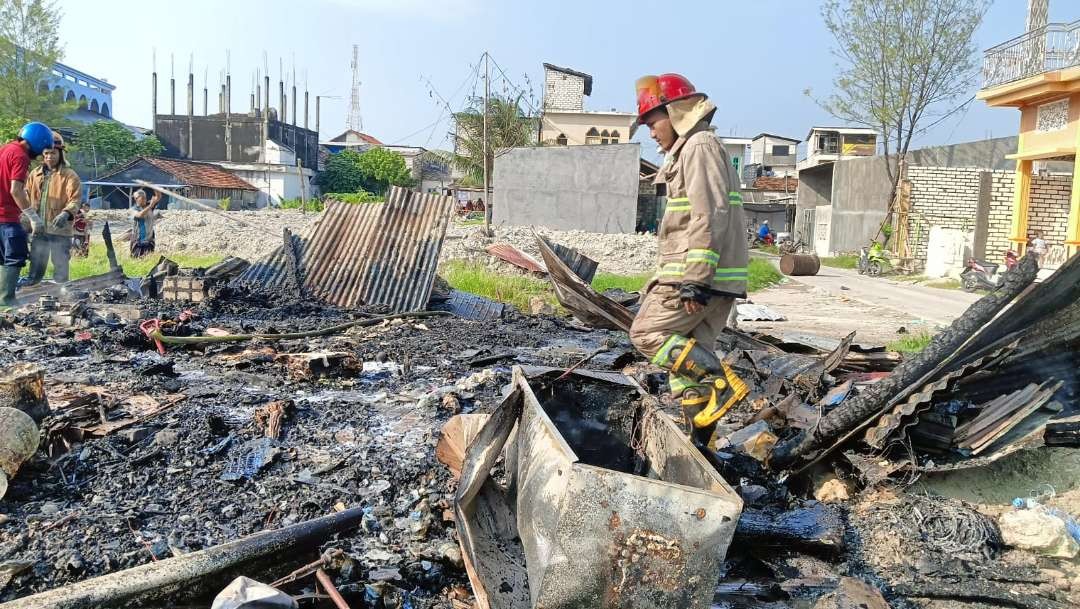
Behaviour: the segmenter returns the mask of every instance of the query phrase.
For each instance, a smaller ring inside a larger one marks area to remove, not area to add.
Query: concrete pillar
[[[171,77],[170,80],[170,115],[176,115],[175,96],[175,78]]]
[[[317,134],[321,134],[320,127],[320,114],[321,96],[316,96],[315,113],[315,130]]]
[[[226,74],[226,79],[224,96],[225,104],[225,155],[226,161],[232,161],[231,130],[231,74]]]
[[[992,196],[992,172],[984,171],[979,173],[979,192],[978,196],[974,231],[973,254],[976,258],[985,259],[989,257],[986,249],[989,231],[989,219]],[[992,252],[990,256],[997,260],[998,255],[1004,253]]]
[[[1032,160],[1017,160],[1013,206],[1012,224],[1010,240],[1013,249],[1022,255],[1026,247],[1028,240],[1027,234],[1032,168]]]
[[[292,125],[297,125],[297,90],[295,84],[292,87]]]
[[[1072,183],[1070,195],[1070,209],[1068,217],[1065,243],[1068,257],[1070,258],[1080,250],[1080,154],[1076,154],[1074,161],[1074,167]],[[1078,142],[1078,152],[1080,152],[1080,142]]]
[[[304,90],[304,129],[308,129],[308,92]]]
[[[194,95],[194,78],[193,74],[189,72],[187,91],[188,134],[188,139],[187,154],[188,158],[193,158],[193,138]]]
[[[157,82],[157,75],[156,71],[152,73],[152,112],[153,120],[152,122],[156,123],[157,109],[158,109],[157,100],[158,83]],[[153,124],[152,127],[157,128]]]

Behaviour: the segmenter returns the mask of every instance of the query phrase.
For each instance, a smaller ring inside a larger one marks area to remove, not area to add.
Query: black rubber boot
[[[15,292],[21,271],[21,267],[11,266],[0,266],[0,307],[11,307],[15,305]]]

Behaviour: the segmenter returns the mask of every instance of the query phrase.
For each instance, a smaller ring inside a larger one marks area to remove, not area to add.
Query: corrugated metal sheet
[[[509,244],[500,243],[490,245],[485,248],[486,252],[502,260],[520,268],[533,272],[545,274],[548,272],[545,266],[534,258]]]
[[[329,202],[318,225],[307,240],[286,236],[296,254],[297,270],[307,295],[337,306],[352,307],[364,304],[383,304],[398,312],[422,309],[428,302],[447,225],[453,211],[453,197],[419,193],[403,188],[391,187],[384,203],[349,204],[335,201]],[[239,278],[239,282],[260,284],[273,289],[285,286],[288,264],[282,248],[278,248],[264,261],[254,265]]]

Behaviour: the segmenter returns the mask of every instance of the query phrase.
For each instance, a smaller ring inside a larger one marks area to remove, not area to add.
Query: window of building
[[[790,146],[786,145],[773,145],[770,153],[774,156],[787,156],[790,154],[789,150]]]
[[[610,143],[615,144],[619,143],[620,133],[616,130],[615,130],[611,132],[610,137]]]
[[[602,143],[601,136],[598,130],[593,126],[586,134],[586,138],[585,143],[589,145]]]
[[[564,146],[568,145],[568,140],[565,134],[560,133],[555,141],[557,145]]]
[[[818,136],[817,141],[817,151],[826,154],[839,154],[839,139],[837,135],[833,134],[823,134]]]
[[[602,144],[606,144],[610,143],[610,136],[608,130],[604,129],[601,133],[601,142]]]

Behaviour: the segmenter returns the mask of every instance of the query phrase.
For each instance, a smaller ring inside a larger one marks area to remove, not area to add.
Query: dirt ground
[[[779,322],[740,322],[740,328],[773,334],[792,333],[806,333],[832,338],[840,338],[852,331],[857,331],[855,342],[866,345],[883,345],[903,337],[902,329],[911,334],[935,331],[936,325],[911,315],[907,315],[886,307],[874,307],[855,300],[831,295],[827,292],[787,278],[782,284],[749,295],[751,302],[768,306],[783,314],[788,320]]]

